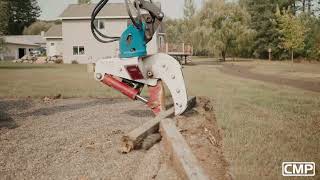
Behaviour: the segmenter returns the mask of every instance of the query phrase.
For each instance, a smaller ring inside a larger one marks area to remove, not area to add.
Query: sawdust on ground
[[[184,137],[207,174],[209,175],[211,179],[223,180],[228,179],[233,179],[232,175],[229,170],[229,164],[226,160],[222,149],[223,145],[222,131],[219,128],[214,114],[214,110],[212,102],[207,98],[201,97],[197,99],[197,105],[195,109],[188,111],[185,115],[176,118],[178,127]]]

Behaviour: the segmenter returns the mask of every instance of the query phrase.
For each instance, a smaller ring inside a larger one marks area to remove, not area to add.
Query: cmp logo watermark
[[[285,176],[315,176],[315,163],[313,162],[283,162],[282,165],[282,175]]]

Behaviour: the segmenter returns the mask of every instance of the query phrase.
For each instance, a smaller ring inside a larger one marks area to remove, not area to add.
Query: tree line
[[[166,26],[167,40],[171,43],[180,43],[182,42],[192,44],[194,48],[195,55],[210,56],[217,56],[224,60],[228,57],[263,58],[264,59],[268,58],[271,49],[273,59],[288,59],[299,58],[320,60],[320,21],[319,17],[320,11],[320,0],[240,0],[236,2],[227,2],[223,0],[206,0],[199,11],[195,11],[194,0],[185,0],[184,15],[184,19],[167,19],[165,22]]]

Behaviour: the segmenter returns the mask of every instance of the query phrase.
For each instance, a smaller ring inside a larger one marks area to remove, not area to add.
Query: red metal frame
[[[157,115],[161,112],[165,110],[165,95],[164,88],[163,84],[161,80],[160,79],[157,83],[157,85],[153,87],[151,86],[148,87],[148,91],[150,98],[149,97],[148,107],[153,111],[155,115]]]

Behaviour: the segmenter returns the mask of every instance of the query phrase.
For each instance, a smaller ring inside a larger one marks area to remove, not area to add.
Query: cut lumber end
[[[167,152],[171,160],[174,167],[179,174],[183,179],[196,180],[205,180],[209,179],[198,162],[184,138],[178,130],[175,124],[172,119],[163,119],[160,123],[160,133],[161,133],[165,151]]]
[[[122,142],[120,150],[121,153],[128,153],[134,149],[134,145],[132,140],[129,139],[131,138],[127,136],[123,136],[122,138]]]

